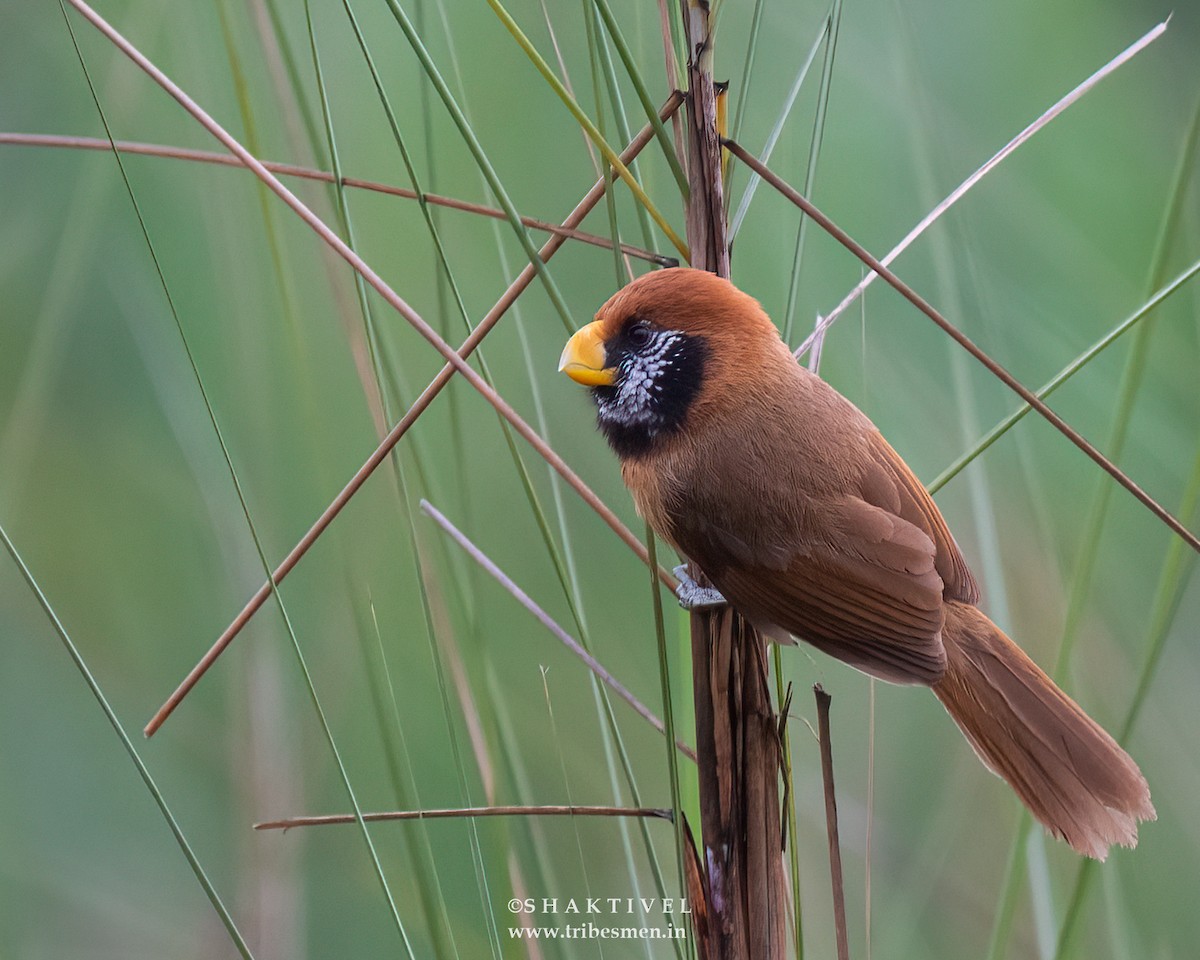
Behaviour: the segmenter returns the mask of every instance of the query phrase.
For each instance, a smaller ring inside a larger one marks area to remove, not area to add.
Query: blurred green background
[[[264,579],[257,552],[112,154],[0,145],[0,517],[106,692],[257,957],[406,955],[361,837],[354,825],[256,834],[254,821],[350,808],[276,605],[268,604],[153,741],[139,728]],[[631,803],[585,668],[418,513],[413,517],[385,465],[288,579],[281,592],[362,809],[502,803]],[[1176,194],[1172,182],[1200,90],[1200,6],[1186,0],[1158,41],[1021,148],[902,257],[896,269],[1027,385],[1041,384],[1147,300],[1163,216],[1179,212],[1158,270],[1169,279],[1200,257],[1200,190],[1190,169]],[[269,560],[279,560],[376,445],[351,273],[245,171],[131,155],[124,163]],[[16,570],[4,559],[0,581],[0,955],[22,958],[237,955],[140,779]],[[1021,128],[1172,10],[1168,5],[1097,0],[1005,4],[848,0],[842,14],[813,192],[818,204],[878,254]],[[1019,813],[1010,791],[986,773],[928,692],[879,685],[809,650],[784,651],[785,678],[796,682],[793,734],[806,955],[832,954],[824,828],[809,684],[830,690],[854,956],[876,957],[983,957],[995,927]],[[1048,669],[1054,664],[1080,565],[1093,564],[1066,685],[1109,730],[1121,729],[1146,658],[1170,534],[1124,491],[1115,491],[1097,544],[1086,544],[1100,473],[1048,425],[1030,416],[937,497],[985,590],[985,608]],[[510,896],[647,896],[655,887],[637,827],[611,819],[380,824],[370,830],[415,956],[527,956],[506,933]],[[1200,750],[1199,591],[1185,567],[1144,708],[1127,745],[1149,779],[1160,818],[1092,877],[1076,957],[1190,957],[1200,939]],[[269,159],[314,163],[296,99],[315,117],[319,154],[326,152],[303,5],[278,6],[296,77],[274,69],[269,13],[258,0],[191,3],[113,0],[100,11],[240,139]],[[927,482],[1016,406],[1015,397],[880,283],[829,334],[821,373],[863,408]],[[405,4],[520,212],[559,221],[596,178],[581,131],[485,3]],[[494,413],[468,385],[455,380],[398,448],[410,503],[426,495],[573,634],[575,623]],[[662,696],[647,576],[633,555],[517,441],[556,540],[566,546],[596,656],[657,713]],[[537,282],[484,345],[498,387],[638,534],[642,533],[583,392],[554,372],[566,329]],[[1121,464],[1162,503],[1179,510],[1198,453],[1200,348],[1194,285],[1154,314]],[[58,6],[6,1],[0,14],[0,130],[105,136]],[[494,200],[384,2],[354,4],[425,188],[489,204]],[[749,91],[739,90],[754,5],[726,0],[720,12],[716,69],[746,101],[742,142],[759,152],[829,11],[819,4],[766,0]],[[316,0],[312,13],[341,162],[348,175],[410,185],[341,4]],[[457,345],[464,334],[417,203],[351,192],[358,249],[407,301]],[[214,149],[205,132],[76,14],[70,17],[114,137]],[[1022,854],[1008,957],[1050,956],[1076,880],[1079,858],[1036,832]],[[469,317],[477,323],[527,260],[509,225],[447,210],[436,215]],[[733,277],[784,324],[798,212],[762,187],[734,246]],[[1056,394],[1054,407],[1107,450],[1133,338],[1124,338]],[[861,265],[815,228],[807,232],[794,312],[794,342],[861,277]],[[401,411],[441,366],[433,350],[373,296],[393,406]],[[610,252],[569,242],[548,268],[579,324],[619,285]],[[643,803],[670,805],[663,740],[621,703],[613,707]],[[585,5],[549,3],[549,17],[579,103],[596,115]],[[808,166],[823,54],[818,55],[770,164],[798,187]],[[667,97],[658,14],[651,3],[612,2],[654,100]],[[682,232],[679,191],[654,143],[638,168],[649,193]],[[576,942],[542,946],[545,957],[674,956],[670,948]],[[667,604],[678,721],[689,726],[685,623]],[[555,55],[540,3],[514,0],[509,9],[548,61]],[[648,824],[670,891],[678,890],[670,825]],[[613,208],[623,239],[645,243],[627,189]],[[328,187],[291,183],[323,216],[334,217]],[[620,62],[616,64],[630,126],[645,120]],[[434,640],[427,628],[412,531],[420,548]],[[608,235],[603,202],[584,227]],[[622,140],[605,98],[606,133]],[[733,171],[735,205],[748,178]]]

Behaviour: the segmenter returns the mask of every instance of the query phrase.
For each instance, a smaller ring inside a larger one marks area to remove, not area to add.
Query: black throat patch
[[[659,442],[680,430],[701,387],[709,355],[708,345],[703,338],[660,328],[651,342],[641,349],[633,349],[620,336],[608,346],[608,362],[619,369],[618,379],[613,385],[593,388],[592,394],[597,406],[598,426],[617,455],[625,460],[650,454]]]

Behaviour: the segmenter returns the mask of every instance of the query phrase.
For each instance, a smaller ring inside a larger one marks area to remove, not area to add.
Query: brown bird
[[[719,593],[684,580],[678,593],[686,607],[727,601],[763,633],[784,643],[798,637],[869,675],[894,683],[929,685],[987,766],[1005,779],[1042,825],[1082,854],[1104,860],[1111,844],[1136,845],[1138,821],[1156,818],[1146,782],[1133,759],[976,607],[980,591],[939,510],[912,472],[865,415],[838,392],[798,364],[758,302],[726,281],[706,272],[681,268],[649,273],[617,292],[565,346],[559,370],[592,389],[600,429],[620,459],[623,478],[640,513],[663,539],[700,568]]]

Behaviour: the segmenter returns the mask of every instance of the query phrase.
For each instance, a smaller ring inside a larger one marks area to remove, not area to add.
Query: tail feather
[[[948,669],[933,690],[986,765],[1008,782],[1032,813],[1049,831],[1083,854],[1104,861],[1111,845],[1136,846],[1138,821],[1156,819],[1145,778],[1127,753],[982,613],[970,605],[948,601],[943,635]]]

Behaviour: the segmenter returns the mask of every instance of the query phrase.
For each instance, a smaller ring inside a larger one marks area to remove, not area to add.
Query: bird
[[[1112,845],[1136,846],[1138,822],[1157,818],[1147,783],[1135,761],[979,609],[980,590],[937,505],[869,418],[825,381],[800,365],[759,303],[727,280],[702,270],[680,267],[646,273],[620,290],[565,344],[558,370],[591,390],[598,426],[616,456],[637,510],[659,537],[700,570],[712,587],[703,587],[678,567],[680,603],[690,608],[728,603],[765,636],[782,644],[801,640],[866,674],[896,684],[929,686],[985,765],[1007,782],[1040,824],[1079,853],[1103,861]]]

